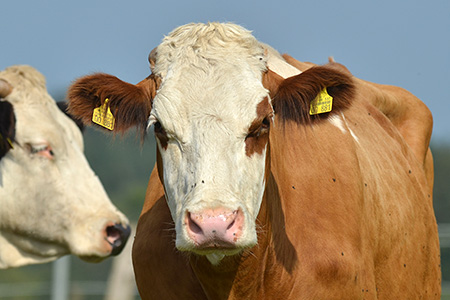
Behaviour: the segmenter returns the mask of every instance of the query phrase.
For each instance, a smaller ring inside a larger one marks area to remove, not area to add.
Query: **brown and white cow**
[[[440,299],[439,241],[432,203],[432,159],[428,147],[431,130],[431,113],[417,98],[399,88],[367,84],[353,77],[344,66],[333,63],[323,66],[305,64],[304,72],[300,71],[302,63],[290,59],[290,64],[273,49],[257,41],[249,32],[236,24],[187,24],[174,30],[150,55],[151,75],[135,86],[110,75],[96,74],[78,79],[69,90],[70,111],[89,125],[93,110],[108,101],[119,132],[135,126],[144,131],[148,125],[154,128],[158,146],[156,165],[151,175],[133,249],[134,270],[142,299]],[[310,115],[318,108],[314,99],[325,91],[333,98],[332,111]]]
[[[75,123],[60,110],[55,102],[47,92],[44,76],[31,66],[12,66],[0,72],[0,268],[7,268],[52,261],[65,254],[73,254],[88,261],[99,261],[111,255],[118,254],[124,246],[130,233],[127,219],[111,202],[98,178],[91,169],[83,153],[83,141],[81,132]]]

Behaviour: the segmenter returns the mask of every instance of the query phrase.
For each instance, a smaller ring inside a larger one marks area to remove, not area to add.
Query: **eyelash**
[[[48,158],[51,159],[54,157],[54,152],[52,148],[48,145],[43,145],[37,146],[29,145],[30,151],[31,154],[36,155],[40,155]]]

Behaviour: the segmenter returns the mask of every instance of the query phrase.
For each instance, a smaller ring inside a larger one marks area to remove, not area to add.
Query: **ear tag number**
[[[115,119],[111,111],[109,106],[107,106],[108,98],[106,98],[104,104],[99,107],[95,108],[93,112],[92,121],[97,124],[106,128],[112,131],[114,128],[115,123]]]
[[[329,112],[332,110],[332,106],[333,98],[327,92],[326,88],[324,88],[316,97],[315,99],[311,101],[309,114],[312,115],[324,113]]]

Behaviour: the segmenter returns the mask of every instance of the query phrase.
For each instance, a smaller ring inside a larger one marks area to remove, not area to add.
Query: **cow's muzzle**
[[[120,254],[123,249],[124,248],[129,237],[131,232],[131,228],[127,225],[123,226],[122,224],[117,224],[116,222],[116,224],[109,226],[106,227],[106,240],[112,247],[111,255],[115,256],[116,255]]]
[[[217,208],[215,209],[209,209],[194,213],[192,212],[187,212],[185,216],[185,220],[187,235],[194,243],[197,251],[218,250],[232,249],[236,247],[236,243],[242,235],[244,220],[244,215],[241,209],[235,210],[231,210],[223,208]]]

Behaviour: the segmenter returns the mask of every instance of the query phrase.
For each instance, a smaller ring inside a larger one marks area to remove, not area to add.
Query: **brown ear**
[[[68,112],[74,117],[80,119],[85,125],[93,125],[92,118],[94,109],[101,106],[105,103],[105,99],[109,99],[107,103],[115,119],[114,131],[119,132],[124,132],[132,127],[136,127],[143,132],[145,132],[147,122],[151,109],[151,102],[156,93],[157,88],[159,84],[159,79],[152,74],[141,82],[135,85],[125,82],[112,75],[99,73],[83,77],[75,81],[68,89]]]
[[[349,106],[354,94],[354,84],[351,76],[331,66],[316,66],[308,69],[298,75],[284,79],[269,70],[265,75],[263,79],[264,86],[270,90],[275,115],[284,123],[289,120],[298,123],[309,123],[326,118],[330,115],[340,111]],[[311,102],[325,87],[329,95],[333,97],[333,107],[331,112],[314,115],[309,114]]]

